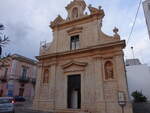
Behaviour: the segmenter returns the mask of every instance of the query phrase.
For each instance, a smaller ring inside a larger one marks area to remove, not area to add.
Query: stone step
[[[86,112],[81,110],[58,110],[60,111],[55,111],[55,113],[88,113],[90,112]]]
[[[88,113],[90,112],[85,112],[81,111],[77,112],[78,111],[68,111],[66,112],[54,112],[57,113]]]

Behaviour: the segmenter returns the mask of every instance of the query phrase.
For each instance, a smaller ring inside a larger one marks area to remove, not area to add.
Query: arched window
[[[44,70],[43,79],[43,83],[48,83],[49,81],[49,70],[47,69]]]
[[[72,13],[72,17],[73,19],[78,18],[78,8],[76,6],[74,9],[73,7]]]
[[[114,78],[113,65],[114,64],[110,61],[107,61],[105,64],[105,80],[115,79]]]

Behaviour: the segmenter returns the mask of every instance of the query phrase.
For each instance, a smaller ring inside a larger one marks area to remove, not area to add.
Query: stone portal
[[[80,75],[72,75],[68,76],[68,86],[67,84],[68,88],[68,90],[67,90],[68,92],[67,95],[68,93],[67,98],[67,102],[68,108],[75,109],[80,109],[81,105],[81,79]]]

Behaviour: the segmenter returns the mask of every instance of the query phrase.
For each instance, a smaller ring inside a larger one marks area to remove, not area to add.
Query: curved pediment
[[[72,61],[69,62],[63,65],[62,66],[63,70],[64,69],[75,66],[78,67],[84,67],[89,63],[81,62],[80,62],[72,60]]]

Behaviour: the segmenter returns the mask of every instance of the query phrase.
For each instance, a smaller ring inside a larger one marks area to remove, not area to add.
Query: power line
[[[134,27],[137,19],[138,14],[142,1],[143,0],[140,0],[138,8],[136,14],[133,25],[132,26],[129,36],[127,42],[127,46],[128,44],[130,39],[133,32]]]

